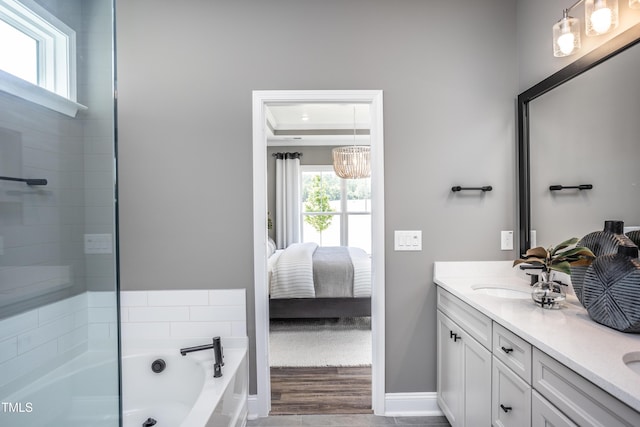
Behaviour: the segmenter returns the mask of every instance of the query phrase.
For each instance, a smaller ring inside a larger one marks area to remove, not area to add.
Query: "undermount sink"
[[[631,370],[640,375],[640,351],[638,351],[634,352],[626,353],[623,357],[623,361]]]
[[[471,287],[476,293],[488,295],[501,298],[516,299],[527,299],[531,298],[531,292],[526,289],[513,288],[509,287],[493,285],[483,285],[474,285]]]

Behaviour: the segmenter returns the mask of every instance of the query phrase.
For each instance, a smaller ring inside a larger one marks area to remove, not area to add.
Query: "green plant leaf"
[[[558,271],[569,275],[570,275],[571,271],[570,270],[570,266],[569,262],[564,261],[550,266],[548,267],[552,270]]]
[[[577,243],[579,239],[577,237],[573,237],[559,244],[554,248],[553,247],[550,251],[552,258],[557,252],[576,244]]]
[[[543,247],[539,246],[539,247],[532,248],[527,250],[525,254],[525,258],[528,259],[529,257],[546,258],[548,254],[547,250]]]

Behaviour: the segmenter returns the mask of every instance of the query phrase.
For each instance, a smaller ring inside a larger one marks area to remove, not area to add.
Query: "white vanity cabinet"
[[[491,329],[491,320],[475,310],[454,297],[444,292],[438,292],[437,339],[438,343],[437,356],[438,371],[437,376],[437,385],[438,403],[453,427],[489,426],[491,422],[491,355],[490,351]]]
[[[531,360],[532,346],[528,343],[494,321],[493,327],[492,353],[493,357],[492,392],[492,423],[494,427],[522,427],[531,426]]]
[[[437,337],[437,397],[439,405],[453,427],[467,426],[520,427],[569,427],[573,426],[622,427],[640,427],[640,413],[628,406],[487,316],[447,291],[438,286]]]

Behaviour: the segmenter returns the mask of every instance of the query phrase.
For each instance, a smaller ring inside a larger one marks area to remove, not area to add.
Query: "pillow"
[[[267,247],[267,258],[271,257],[276,250],[276,245],[272,238],[270,237],[268,238]]]

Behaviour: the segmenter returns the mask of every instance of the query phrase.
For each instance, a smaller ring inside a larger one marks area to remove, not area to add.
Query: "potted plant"
[[[544,308],[557,308],[559,303],[567,297],[562,284],[554,281],[552,275],[555,270],[570,275],[571,273],[570,266],[587,266],[591,264],[596,257],[589,248],[579,246],[575,246],[579,239],[574,237],[563,242],[553,247],[546,248],[542,247],[537,247],[527,250],[524,257],[514,261],[513,266],[524,263],[540,267],[540,279],[537,283],[533,285],[532,294],[532,299]]]

